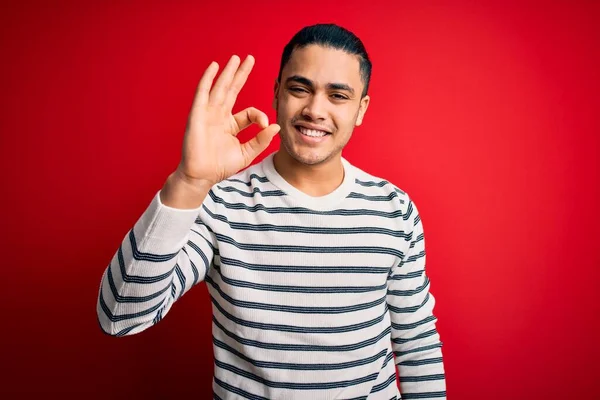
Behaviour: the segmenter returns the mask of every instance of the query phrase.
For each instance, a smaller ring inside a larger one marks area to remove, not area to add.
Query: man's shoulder
[[[398,198],[402,204],[408,204],[411,200],[407,192],[394,182],[381,176],[370,173],[352,164],[350,164],[353,170],[356,186],[355,184],[356,190],[366,195],[372,195],[385,196],[391,199],[394,198]]]

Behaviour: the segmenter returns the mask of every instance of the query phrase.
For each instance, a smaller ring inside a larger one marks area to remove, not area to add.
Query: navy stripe
[[[213,287],[219,294],[222,298],[234,306],[252,309],[258,309],[271,311],[297,313],[300,314],[341,314],[369,309],[385,303],[386,297],[384,296],[372,301],[365,303],[361,303],[349,306],[331,307],[313,307],[293,306],[277,304],[254,302],[235,299],[226,293],[221,289],[219,284],[214,281],[209,275],[204,280]]]
[[[445,374],[436,374],[432,375],[410,376],[400,376],[400,382],[405,383],[421,382],[428,381],[441,380],[445,379]]]
[[[163,314],[164,308],[160,308],[162,309],[159,309],[154,319],[153,320],[153,325],[155,325],[162,320],[163,316]]]
[[[252,185],[252,181],[253,179],[257,180],[262,183],[266,183],[269,182],[268,178],[265,176],[260,176],[256,174],[252,174],[248,177],[249,181],[247,181],[249,182],[240,180],[241,179],[231,178],[225,179],[225,181],[230,182],[234,182],[241,183],[247,186],[251,186]]]
[[[192,286],[196,285],[199,281],[199,279],[200,279],[198,270],[194,263],[190,259],[189,261],[191,266],[194,277]]]
[[[414,360],[409,360],[403,361],[398,363],[399,366],[419,366],[440,363],[444,362],[442,357],[437,357],[435,358],[426,359]]]
[[[132,326],[130,326],[114,334],[104,329],[100,320],[99,315],[97,317],[97,322],[102,332],[107,335],[112,336],[119,337],[124,336],[128,334],[134,329],[141,324],[136,324]]]
[[[128,334],[135,328],[142,324],[137,324],[133,326],[131,326],[120,331],[114,336],[119,337],[120,337],[124,336]]]
[[[446,397],[446,391],[439,391],[437,392],[432,392],[410,393],[402,393],[402,399],[404,400],[419,399],[424,399],[437,398]]]
[[[421,216],[419,215],[417,215],[414,220],[414,226],[418,225],[418,224],[421,220]]]
[[[277,197],[286,196],[286,193],[280,190],[262,191],[258,187],[253,188],[252,193],[245,192],[234,187],[230,186],[220,187],[222,186],[216,186],[222,191],[228,193],[234,192],[239,194],[245,197],[253,198],[256,194],[260,194],[263,197]]]
[[[392,327],[396,330],[406,330],[413,329],[421,325],[427,324],[427,323],[431,322],[436,321],[436,317],[432,315],[431,315],[421,320],[413,323],[407,324],[401,324],[392,322]]]
[[[424,233],[420,233],[410,245],[409,248],[414,248],[417,243],[424,240]]]
[[[210,251],[214,252],[216,250],[215,249],[212,243],[206,238],[202,232],[192,228],[191,231],[201,237],[204,241],[209,247]],[[193,244],[197,247],[196,248],[199,253],[204,253],[204,251],[202,251],[198,245],[191,240],[190,241],[189,239],[188,244]],[[210,233],[214,233],[214,231],[208,226],[203,223],[199,225],[201,225]],[[196,220],[195,224],[199,224],[198,223],[199,220]],[[203,205],[203,207],[207,207],[206,206]],[[207,208],[205,209],[208,210]]]
[[[373,386],[370,393],[372,393],[383,390],[389,386],[389,377],[388,380],[377,385]],[[381,371],[384,371],[389,362],[394,359],[394,355],[393,352],[389,352],[391,353],[388,353],[385,359],[384,363],[381,368]],[[395,381],[396,374],[395,371],[395,367],[394,370],[394,374],[392,375],[394,378],[393,380]]]
[[[194,277],[193,281],[192,286],[194,286],[198,283],[200,278],[199,276],[199,272],[197,268],[193,262],[192,262],[186,249],[184,248],[181,250],[187,255]]]
[[[404,344],[412,341],[421,339],[436,335],[438,331],[434,328],[430,330],[417,335],[415,337],[403,339],[404,338],[393,338],[392,341],[393,342],[397,344]]]
[[[431,350],[442,347],[442,343],[440,342],[441,343],[436,343],[431,345],[425,346],[403,351],[395,351],[394,353],[398,358],[407,354]]]
[[[225,390],[236,394],[246,399],[255,400],[270,400],[264,397],[252,394],[239,388],[233,386],[215,377],[214,378],[215,383],[221,387]]]
[[[429,291],[420,305],[419,305],[407,307],[398,307],[388,304],[390,311],[397,313],[410,313],[415,312],[424,305],[426,304],[429,299],[430,294]]]
[[[407,208],[406,212],[403,217],[405,221],[408,221],[410,218],[414,210],[414,205],[412,201],[410,201]]]
[[[215,263],[214,269],[226,284],[237,287],[241,287],[264,291],[296,293],[325,294],[334,293],[363,293],[383,290],[387,288],[387,284],[375,286],[319,286],[297,286],[281,285],[263,284],[233,279],[228,277],[223,274],[219,265]]]
[[[134,231],[132,228],[129,233],[129,237],[133,256],[135,260],[149,261],[154,262],[163,262],[168,261],[174,258],[178,254],[177,252],[163,255],[159,255],[151,253],[144,253],[140,251],[137,246],[137,242],[135,238]]]
[[[104,329],[104,328],[100,319],[100,313],[97,313],[97,321],[98,325],[103,333],[107,335],[114,336],[116,336],[116,334],[114,334]],[[134,328],[132,327],[128,327],[130,328],[125,328],[129,330],[130,330]]]
[[[409,218],[399,210],[391,212],[386,212],[368,209],[353,209],[351,210],[341,209],[329,211],[322,211],[314,210],[302,207],[266,207],[260,203],[253,206],[249,206],[243,203],[229,203],[217,196],[213,192],[208,192],[214,202],[223,205],[226,209],[243,210],[250,212],[255,212],[262,211],[271,214],[306,214],[321,215],[358,216],[377,216],[385,218],[397,218],[402,217],[405,221]]]
[[[221,289],[219,284],[214,281],[209,275],[204,280],[213,287],[219,294],[222,298],[234,306],[252,309],[258,309],[270,311],[285,312],[304,314],[341,314],[369,309],[377,306],[385,302],[386,298],[385,296],[370,302],[348,306],[334,307],[313,307],[293,306],[276,304],[262,303],[235,299],[227,294]]]
[[[164,294],[168,289],[170,285],[167,285],[162,289],[150,295],[144,296],[123,296],[119,295],[118,291],[114,282],[112,272],[112,268],[109,267],[107,270],[107,277],[113,298],[119,303],[139,303],[149,301],[158,297]]]
[[[206,237],[205,237],[204,233],[193,228],[192,227],[191,231],[199,235],[209,247],[211,251],[215,252],[215,248],[210,240]],[[208,231],[209,235],[214,233],[210,226],[206,225],[202,220],[200,216],[195,220],[195,224],[202,228],[206,229]],[[202,206],[206,213],[211,211],[203,204]],[[193,240],[189,240],[188,245],[190,242],[195,244]],[[199,251],[203,253],[203,252],[204,251],[200,250]]]
[[[403,238],[407,240],[411,240],[413,232],[407,233],[401,230],[376,227],[355,227],[335,228],[307,226],[288,226],[268,224],[254,224],[231,221],[224,215],[213,213],[209,210],[205,209],[208,215],[214,219],[226,223],[233,229],[240,230],[266,232],[264,231],[301,233],[312,234],[337,235],[360,234],[379,234]]]
[[[410,272],[405,274],[395,274],[389,277],[389,279],[394,280],[401,280],[415,278],[421,277],[424,271],[422,268],[421,270],[415,271]]]
[[[112,313],[106,304],[103,297],[101,291],[99,297],[99,302],[102,309],[108,318],[112,322],[116,322],[124,320],[131,319],[151,314],[155,311],[163,306],[163,302],[159,302],[154,306],[145,310],[135,313],[119,315],[113,315]]]
[[[282,265],[267,265],[247,263],[239,260],[221,256],[220,258],[221,264],[239,267],[250,270],[257,271],[275,272],[296,273],[338,273],[373,274],[387,274],[391,270],[389,266],[378,267],[376,266],[324,266]]]
[[[317,254],[324,253],[328,254],[333,253],[354,253],[377,254],[387,254],[402,258],[404,257],[404,253],[394,248],[390,248],[373,246],[345,246],[325,247],[307,246],[285,245],[271,245],[263,244],[241,243],[228,236],[216,233],[216,237],[221,242],[230,244],[239,249],[243,250],[265,252],[286,252],[309,253],[313,253]]]
[[[381,351],[373,356],[363,359],[347,362],[340,363],[320,364],[298,364],[274,362],[262,361],[255,360],[247,356],[223,342],[213,337],[213,342],[216,346],[229,352],[241,359],[257,367],[262,368],[297,370],[309,371],[322,370],[336,370],[350,368],[372,363],[385,356],[387,351],[385,349]]]
[[[385,369],[385,368],[389,362],[393,359],[394,359],[394,355],[393,352],[390,352],[386,357],[385,361],[382,367],[382,370]]]
[[[430,282],[428,277],[426,276],[425,275],[425,279],[422,284],[422,285],[414,289],[408,290],[388,290],[388,294],[390,295],[399,296],[412,296],[421,292],[428,287]]]
[[[211,256],[211,260],[210,262],[206,254],[201,250],[199,246],[194,243],[190,241],[188,241],[187,245],[195,251],[201,258],[202,259],[205,266],[205,271],[204,276],[208,270],[209,270],[211,261],[212,261],[214,254],[214,249],[212,255],[209,256]]]
[[[125,263],[122,250],[122,244],[119,248],[117,256],[121,274],[121,279],[125,282],[148,284],[159,282],[170,277],[173,271],[173,268],[166,273],[156,276],[142,276],[128,275],[125,269]],[[157,262],[167,261],[175,257],[177,253],[170,254],[165,256],[153,256],[148,253],[139,253],[136,247],[132,247],[132,253],[135,260],[154,261],[160,258],[164,258]],[[132,246],[137,245],[133,241]]]
[[[382,390],[387,388],[388,387],[394,382],[396,382],[396,373],[394,372],[393,374],[389,376],[387,380],[374,386],[373,387],[370,393],[375,393]]]
[[[303,344],[286,344],[262,342],[243,338],[229,331],[213,316],[213,322],[223,333],[242,345],[273,350],[290,351],[332,351],[341,352],[352,351],[373,345],[377,343],[382,339],[389,336],[392,328],[388,327],[378,335],[374,337],[357,343],[342,345],[325,345]]]
[[[215,365],[221,368],[229,371],[235,374],[260,383],[266,386],[274,388],[278,388],[298,390],[323,390],[346,387],[368,382],[377,378],[378,373],[374,373],[369,375],[351,380],[333,382],[311,383],[279,382],[268,380],[237,367],[219,360],[215,358]]]
[[[194,223],[200,227],[206,229],[209,233],[210,234],[214,234],[214,231],[202,220],[202,216],[200,214],[196,219]],[[192,228],[191,231],[199,235],[207,244],[214,253],[215,249],[213,245],[209,239],[201,232],[196,230],[197,229]],[[209,214],[213,214],[212,213],[205,204],[202,204],[202,207],[205,212]]]
[[[351,192],[347,197],[348,198],[359,199],[371,201],[380,202],[386,201],[388,202],[399,196],[396,192],[392,192],[386,196],[373,196],[367,195],[360,193],[355,192]],[[403,200],[400,201],[403,202]]]
[[[425,250],[422,250],[417,254],[409,256],[406,260],[403,260],[402,264],[408,263],[409,262],[413,262],[425,256],[426,254]]]
[[[175,272],[179,279],[180,284],[181,286],[181,290],[178,297],[179,298],[182,296],[185,290],[186,279],[184,275],[179,266],[179,265],[176,264],[175,268]]]
[[[355,178],[355,183],[361,186],[366,187],[383,187],[391,183],[386,180],[383,180],[379,182],[369,181],[362,181],[357,178]]]
[[[345,326],[331,327],[311,327],[277,324],[273,324],[251,321],[244,320],[229,313],[225,310],[213,296],[211,296],[211,302],[221,313],[224,317],[238,325],[240,325],[256,329],[265,330],[285,332],[305,333],[308,334],[319,333],[323,334],[353,332],[353,331],[370,327],[382,322],[387,312],[387,307],[382,315],[371,320]]]

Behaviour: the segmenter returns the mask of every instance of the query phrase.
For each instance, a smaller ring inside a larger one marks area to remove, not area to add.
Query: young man
[[[118,336],[136,334],[159,322],[179,298],[201,280],[206,281],[213,305],[214,390],[215,399],[399,399],[395,366],[399,366],[402,399],[445,398],[445,380],[440,339],[435,327],[434,304],[425,270],[424,230],[416,207],[407,194],[392,184],[356,168],[340,154],[367,111],[371,63],[360,39],[337,25],[316,25],[301,29],[284,49],[273,98],[278,123],[269,125],[266,114],[251,107],[232,116],[232,107],[254,64],[253,58],[232,57],[214,84],[218,66],[212,62],[201,78],[185,132],[181,162],[124,239],[102,279],[97,309],[100,325],[107,334]],[[282,148],[255,165],[249,166],[279,131]],[[254,122],[264,128],[250,141],[241,145],[236,134]]]

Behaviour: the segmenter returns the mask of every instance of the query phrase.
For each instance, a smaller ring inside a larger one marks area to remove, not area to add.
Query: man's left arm
[[[440,338],[435,325],[437,320],[433,313],[435,299],[429,290],[430,282],[425,271],[425,244],[423,226],[417,209],[414,203],[410,200],[405,216],[405,233],[409,234],[410,240],[400,264],[393,267],[388,280],[387,300],[392,326],[392,345],[400,378],[400,387],[403,400],[418,399],[446,399],[445,375]]]

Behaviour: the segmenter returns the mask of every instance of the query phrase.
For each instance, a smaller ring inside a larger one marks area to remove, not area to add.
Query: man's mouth
[[[296,125],[295,128],[302,134],[309,137],[317,137],[315,138],[323,137],[330,134],[330,133],[325,131],[312,129],[304,128],[306,127]]]

